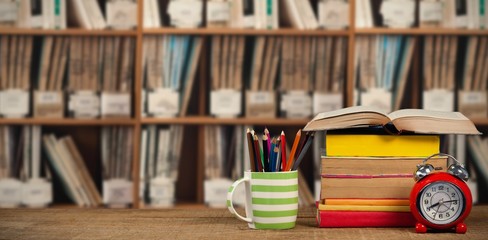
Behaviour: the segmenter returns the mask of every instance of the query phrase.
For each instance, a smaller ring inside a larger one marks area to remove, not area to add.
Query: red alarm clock
[[[455,158],[447,154],[438,153],[428,157],[418,166],[414,177],[416,181],[410,195],[410,208],[413,215],[417,221],[416,228],[416,233],[426,233],[428,228],[439,230],[450,230],[455,229],[455,233],[464,233],[468,230],[463,221],[468,217],[472,207],[472,197],[471,192],[466,183],[468,177],[468,173],[462,164],[458,162]],[[446,156],[454,160],[454,164],[450,165],[446,172],[434,172],[434,166],[425,163],[434,156]]]

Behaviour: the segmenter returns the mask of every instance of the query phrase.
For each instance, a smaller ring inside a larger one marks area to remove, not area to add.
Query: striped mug
[[[298,209],[298,171],[278,172],[256,172],[246,171],[243,178],[238,180],[232,184],[228,191],[227,198],[227,204],[229,211],[239,219],[247,222],[249,227],[253,229],[289,229],[295,227]],[[237,213],[233,205],[233,197],[235,188],[241,183],[245,183],[245,206],[246,218]]]

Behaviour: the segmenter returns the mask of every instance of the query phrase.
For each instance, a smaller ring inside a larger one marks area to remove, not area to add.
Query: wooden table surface
[[[317,228],[315,224],[314,208],[300,209],[296,228],[289,230],[254,230],[248,229],[246,224],[233,217],[226,209],[189,208],[163,209],[61,209],[56,208],[38,209],[0,209],[0,239],[142,239],[282,239],[339,239],[343,240],[352,239],[482,239],[488,239],[488,206],[475,206],[467,220],[468,232],[464,235],[452,233],[439,233],[415,234],[413,228],[365,228],[331,229]]]

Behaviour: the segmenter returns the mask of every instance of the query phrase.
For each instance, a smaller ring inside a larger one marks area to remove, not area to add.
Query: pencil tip
[[[282,129],[281,135],[284,135],[284,131]]]

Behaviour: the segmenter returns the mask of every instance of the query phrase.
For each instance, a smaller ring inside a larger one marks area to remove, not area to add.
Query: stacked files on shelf
[[[69,136],[58,138],[53,134],[46,134],[42,136],[43,148],[47,155],[51,166],[55,173],[60,179],[66,193],[78,206],[95,207],[102,204],[102,199],[100,193],[97,188],[90,173],[85,164],[85,161],[76,144],[71,136]]]
[[[254,0],[209,0],[207,3],[206,15],[207,23],[207,28],[220,28],[224,27],[237,28],[274,29],[279,28],[279,0],[260,1]]]
[[[144,81],[143,85],[146,91],[147,99],[144,97],[143,104],[146,113],[152,116],[162,116],[166,117],[177,116],[185,116],[187,113],[195,83],[195,78],[203,44],[203,40],[201,37],[187,36],[178,36],[169,35],[165,36],[145,37],[143,48],[143,63]]]
[[[459,86],[458,105],[459,111],[472,118],[486,118],[488,115],[488,100],[487,96],[488,76],[488,70],[486,66],[488,62],[488,38],[483,36],[471,36],[466,39],[465,55],[459,57],[464,57],[464,63],[461,79]]]
[[[410,226],[416,225],[414,219],[410,212],[409,197],[415,182],[413,178],[417,165],[422,163],[425,158],[440,152],[440,136],[448,134],[466,134],[475,135],[480,134],[473,123],[462,114],[455,112],[440,112],[417,109],[401,110],[386,114],[374,108],[359,106],[319,114],[305,126],[304,131],[313,131],[326,130],[325,145],[325,154],[322,158],[321,175],[321,192],[320,199],[317,203],[318,210],[317,217],[319,227],[387,227]],[[443,157],[430,159],[430,164],[434,165],[436,171],[447,171],[447,158]]]
[[[116,126],[114,127],[103,127],[101,131],[101,150],[100,154],[102,162],[103,194],[103,203],[110,207],[125,207],[128,205],[133,203],[133,186],[132,177],[133,155],[133,149],[134,139],[133,135],[134,131],[131,127]]]
[[[52,202],[52,186],[50,180],[50,172],[45,163],[41,161],[41,126],[0,126],[0,207],[16,207],[20,206],[37,207],[44,207]]]
[[[33,36],[9,36],[5,35],[0,37],[0,115],[7,117],[24,117],[29,115],[30,109],[29,101],[30,97],[29,91],[31,86],[30,79],[30,73],[33,55]]]
[[[355,4],[355,22],[357,28],[372,28],[376,26],[385,26],[393,28],[405,28],[412,27],[415,21],[416,7],[416,1],[412,0],[357,0]]]
[[[137,4],[135,0],[109,0],[105,1],[104,12],[102,12],[102,8],[97,0],[64,0],[68,2],[68,21],[70,25],[78,26],[87,29],[104,29],[108,28],[115,29],[128,29],[135,28],[137,24]]]
[[[245,141],[244,130],[244,126],[205,126],[204,132],[205,132],[204,174],[205,178],[204,185],[204,202],[211,207],[226,207],[226,197],[228,188],[232,185],[232,181],[242,177],[244,170],[250,169],[250,161],[246,161],[249,157],[245,156],[246,152],[243,147]],[[244,204],[244,199],[236,196],[237,204]]]
[[[349,27],[349,17],[350,11],[349,0],[320,0],[317,7],[318,17],[319,26],[328,29],[344,29]]]
[[[177,125],[172,125],[168,127],[164,127],[153,125],[149,125],[143,129],[141,133],[140,174],[140,188],[139,197],[144,204],[153,207],[166,207],[173,206],[176,200],[175,191],[175,187],[178,176],[178,170],[182,152],[183,142],[183,126]]]
[[[357,99],[360,105],[377,107],[386,112],[397,110],[401,108],[407,85],[410,66],[412,59],[416,43],[415,38],[408,36],[385,36],[379,35],[377,36],[366,36],[356,38],[355,76],[358,90],[360,93]]]
[[[451,28],[486,29],[488,25],[488,19],[485,12],[488,6],[488,2],[484,1],[478,1],[460,0],[454,1],[432,0],[421,0],[419,7],[419,17],[420,27],[438,27]]]
[[[32,28],[55,29],[65,29],[67,26],[67,0],[61,0],[57,1],[51,0],[19,0],[15,1],[9,0],[4,0],[0,2],[0,7],[2,10],[2,18],[0,21],[0,26],[16,27],[23,28]]]
[[[456,64],[458,45],[458,36],[426,36],[425,38],[423,62],[423,76],[424,82],[423,103],[423,108],[428,110],[449,111],[454,111],[454,93],[456,73]]]

